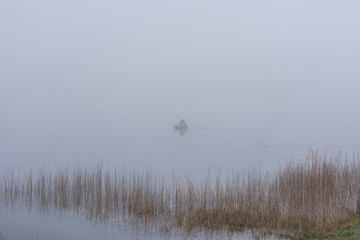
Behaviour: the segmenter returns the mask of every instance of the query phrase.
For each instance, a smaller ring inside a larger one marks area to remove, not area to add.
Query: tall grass
[[[273,175],[253,171],[243,174],[235,174],[223,180],[219,171],[213,178],[210,172],[203,181],[196,183],[187,177],[175,177],[170,181],[149,171],[142,172],[138,171],[122,172],[115,170],[103,169],[102,165],[84,168],[78,167],[71,169],[67,167],[55,170],[41,169],[36,175],[31,171],[23,176],[8,172],[3,174],[0,184],[0,203],[5,205],[19,203],[24,204],[29,208],[37,207],[42,210],[70,210],[90,218],[105,220],[116,219],[120,217],[132,218],[145,223],[155,224],[168,230],[174,227],[180,227],[187,231],[201,228],[205,229],[238,231],[259,228],[294,236],[307,236],[324,233],[350,219],[360,213],[360,174],[359,155],[348,156],[341,153],[334,157],[329,157],[316,151],[310,151],[304,162],[290,163]]]

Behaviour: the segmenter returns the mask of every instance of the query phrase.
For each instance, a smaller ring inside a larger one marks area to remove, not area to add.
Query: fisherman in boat
[[[179,123],[174,126],[174,129],[179,132],[180,135],[183,136],[187,130],[188,128],[187,124],[186,123],[182,118]]]

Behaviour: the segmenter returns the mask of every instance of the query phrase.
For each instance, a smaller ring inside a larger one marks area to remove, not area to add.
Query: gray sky
[[[352,140],[359,136],[360,68],[360,1],[305,0],[297,1],[256,1],[170,0],[66,1],[18,1],[0,0],[0,155],[5,158],[33,141],[45,142],[65,134],[73,138],[85,139],[93,134],[97,136],[111,131],[120,125],[129,128],[140,125],[159,127],[157,123],[171,125],[181,118],[215,129],[238,125],[238,132],[256,132],[271,137],[276,135],[298,137],[312,134],[335,138],[348,136]],[[13,150],[9,150],[10,142],[14,144]]]

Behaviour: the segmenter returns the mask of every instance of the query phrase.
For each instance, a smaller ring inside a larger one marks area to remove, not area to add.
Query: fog
[[[344,149],[350,152],[357,152],[359,143],[360,61],[360,3],[355,1],[204,1],[131,0],[127,1],[14,1],[1,0],[0,8],[0,165],[10,167],[33,167],[66,164],[70,162],[92,163],[105,162],[111,165],[134,167],[150,166],[161,171],[173,169],[182,173],[206,172],[210,166],[232,170],[262,165],[267,168],[281,162],[303,157],[309,146],[321,149]],[[207,129],[190,128],[181,138],[172,128],[182,117],[190,125]]]

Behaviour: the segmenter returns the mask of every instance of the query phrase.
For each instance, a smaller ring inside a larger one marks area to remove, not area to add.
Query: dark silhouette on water
[[[174,128],[177,132],[178,131],[181,136],[183,136],[186,132],[188,128],[187,124],[186,123],[183,119],[181,119],[178,124],[175,125]]]

